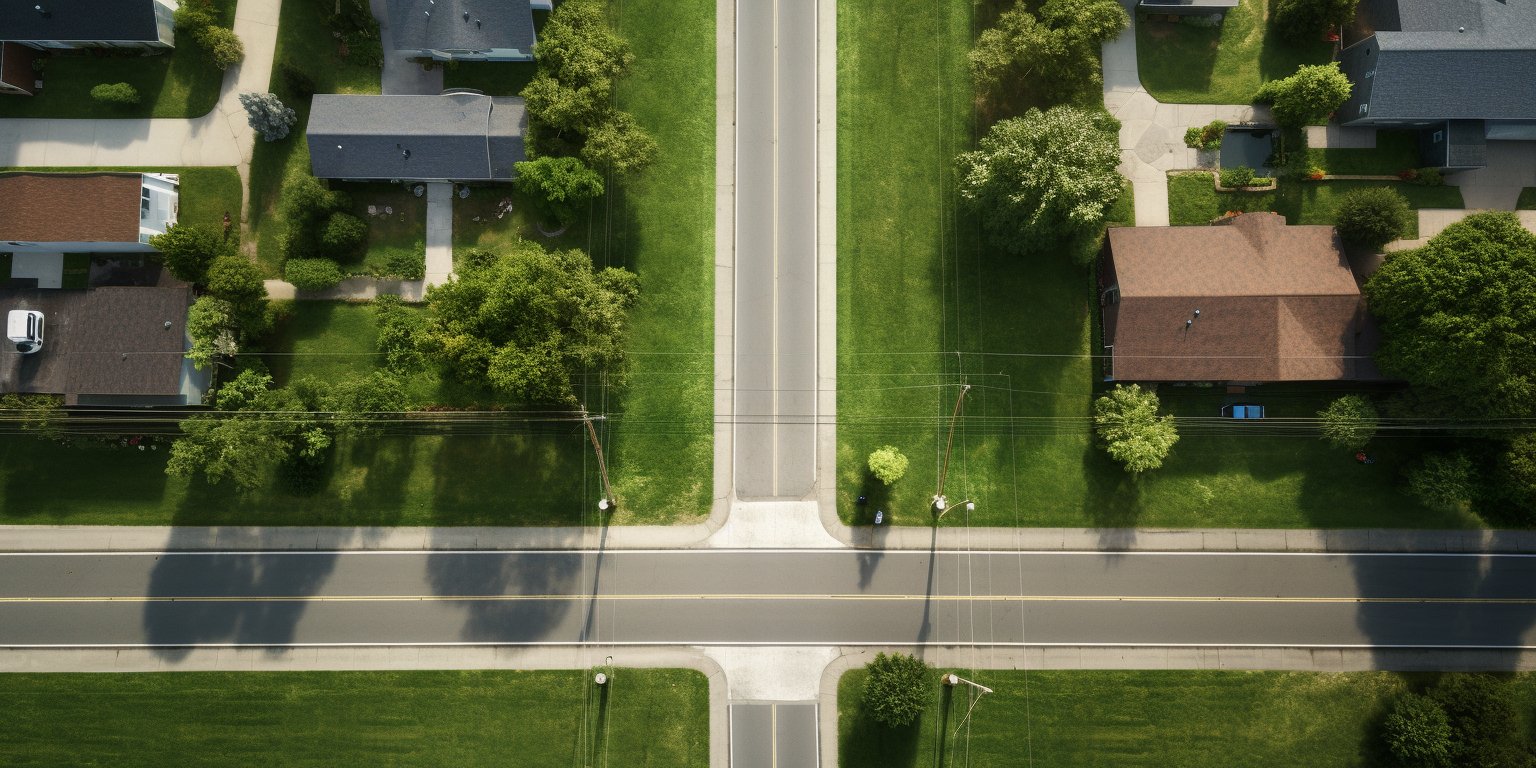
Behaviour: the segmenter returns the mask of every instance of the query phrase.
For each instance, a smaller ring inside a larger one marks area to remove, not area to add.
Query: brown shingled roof
[[[44,174],[17,173],[0,175],[0,241],[55,242],[138,242],[142,175],[134,173]]]
[[[1106,272],[1119,286],[1120,303],[1106,305],[1106,343],[1113,345],[1113,377],[1119,380],[1168,381],[1275,381],[1380,378],[1369,358],[1375,335],[1367,332],[1363,301],[1336,233],[1328,226],[1286,226],[1282,216],[1251,212],[1208,227],[1138,227],[1109,229]]]

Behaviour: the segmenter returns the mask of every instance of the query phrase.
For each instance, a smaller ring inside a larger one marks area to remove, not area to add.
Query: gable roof
[[[515,49],[524,53],[531,53],[535,42],[535,33],[529,0],[388,0],[389,25],[396,50],[485,51],[492,49]]]
[[[322,178],[363,179],[447,179],[457,181],[513,179],[513,165],[525,159],[523,139],[527,129],[527,114],[522,98],[496,98],[475,94],[460,93],[435,96],[315,95],[306,131],[314,176]]]
[[[1109,229],[1108,251],[1120,301],[1106,315],[1106,343],[1113,345],[1113,377],[1120,380],[1217,380],[1264,381],[1377,378],[1369,359],[1359,360],[1366,320],[1359,290],[1334,229],[1326,226],[1286,226],[1282,216],[1250,212],[1207,227],[1130,227]]]
[[[17,308],[44,312],[44,343],[40,352],[24,355],[0,349],[0,391],[75,395],[82,394],[119,395],[176,395],[181,393],[186,314],[192,298],[188,288],[106,287],[83,290],[35,289],[0,289],[0,315]]]
[[[0,235],[0,241],[57,242],[138,242],[140,231],[140,200],[142,175],[136,173],[49,174],[14,173],[0,175]]]
[[[155,41],[159,38],[155,14],[154,0],[0,0],[0,41]],[[48,17],[34,10],[36,5],[42,5]]]

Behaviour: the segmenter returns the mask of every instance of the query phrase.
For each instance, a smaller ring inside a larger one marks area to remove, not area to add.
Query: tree
[[[199,30],[215,23],[211,10],[211,6],[205,5],[200,6],[191,2],[182,2],[173,13],[174,25],[176,29],[195,34]]]
[[[194,37],[203,48],[210,62],[220,70],[225,70],[230,66],[241,61],[244,55],[243,43],[233,31],[224,27],[210,24],[199,29],[194,33]]]
[[[1383,332],[1374,360],[1387,376],[1405,379],[1417,389],[1426,389],[1454,403],[1462,415],[1516,417],[1531,416],[1536,399],[1536,348],[1530,341],[1536,337],[1536,235],[1524,230],[1513,213],[1479,213],[1448,227],[1422,248],[1394,254],[1364,285],[1369,305]]]
[[[613,32],[606,18],[604,6],[594,0],[567,0],[552,13],[541,31],[538,54],[539,67],[568,88],[582,88],[596,86],[607,88],[611,81],[623,74],[634,58],[626,41]]]
[[[1300,43],[1317,41],[1330,28],[1348,25],[1352,21],[1358,0],[1279,0],[1275,10],[1275,24],[1282,37],[1292,42]]]
[[[284,274],[286,281],[294,285],[297,289],[307,291],[316,291],[328,289],[338,284],[344,277],[338,265],[333,260],[322,258],[311,258],[309,259],[288,259],[284,265]]]
[[[871,453],[868,458],[868,465],[871,472],[886,485],[890,485],[904,476],[909,464],[908,459],[896,447],[887,445],[880,448]]]
[[[239,349],[234,335],[237,328],[231,306],[228,302],[210,295],[199,296],[188,311],[187,334],[193,341],[193,347],[184,355],[200,370],[220,356],[235,354]]]
[[[381,352],[385,354],[387,370],[398,375],[404,375],[420,370],[426,361],[417,345],[427,329],[427,320],[423,314],[406,306],[400,296],[392,294],[382,294],[377,296],[372,305],[379,329],[378,346]]]
[[[585,133],[600,125],[610,108],[611,82],[605,79],[579,87],[568,86],[548,74],[540,73],[530,81],[521,94],[525,100],[526,108],[543,123],[561,132]]]
[[[103,84],[95,86],[91,89],[90,94],[93,99],[106,103],[122,106],[134,105],[140,102],[140,95],[135,87],[125,81],[113,84]]]
[[[295,111],[283,105],[274,94],[245,93],[237,95],[248,116],[248,124],[262,135],[265,141],[269,142],[286,137],[297,118]]]
[[[1172,416],[1157,417],[1159,401],[1155,392],[1142,390],[1136,383],[1129,386],[1119,385],[1095,402],[1095,424],[1099,437],[1111,458],[1122,463],[1127,471],[1136,474],[1161,467],[1162,462],[1178,439]]]
[[[1447,453],[1428,453],[1424,455],[1420,466],[1407,472],[1407,482],[1409,493],[1426,506],[1437,508],[1458,508],[1473,497],[1475,489],[1475,477],[1471,459],[1462,451]]]
[[[1427,694],[1444,709],[1452,732],[1452,739],[1449,750],[1451,765],[1484,768],[1530,765],[1530,758],[1520,742],[1520,717],[1509,685],[1488,674],[1448,673]]]
[[[1106,210],[1116,202],[1122,190],[1122,178],[1116,170],[1120,160],[1118,122],[1102,111],[1090,112],[1060,105],[1045,112],[1032,109],[1022,117],[997,122],[980,143],[980,150],[963,154],[958,159],[961,178],[960,195],[967,205],[982,216],[983,226],[994,244],[1019,254],[1060,246],[1061,240],[1091,232],[1102,225]]]
[[[1502,499],[1526,514],[1536,509],[1536,434],[1524,433],[1513,438],[1498,455],[1495,476],[1498,482],[1497,490]]]
[[[1353,452],[1361,451],[1375,434],[1378,423],[1378,415],[1375,407],[1365,396],[1353,394],[1337,398],[1323,411],[1317,413],[1321,422],[1322,438],[1332,447]]]
[[[168,271],[178,279],[193,283],[202,283],[213,260],[219,256],[228,254],[230,250],[225,244],[219,231],[213,227],[175,223],[163,234],[151,236],[148,244],[162,253],[164,264]]]
[[[657,151],[657,145],[654,139],[638,126],[630,114],[615,111],[604,121],[589,132],[581,152],[581,157],[595,168],[605,168],[621,175],[634,174],[653,162]]]
[[[320,242],[334,253],[348,253],[359,247],[367,237],[369,226],[359,218],[347,213],[336,211],[329,216],[320,235]]]
[[[249,337],[256,336],[266,330],[267,321],[266,316],[267,293],[262,274],[257,266],[247,258],[237,255],[222,255],[215,259],[209,267],[206,278],[207,288],[212,295],[225,301],[230,305],[230,316],[240,331]]]
[[[889,655],[881,652],[865,666],[868,673],[863,690],[862,702],[877,721],[894,728],[905,727],[917,719],[930,698],[929,668],[922,660],[895,652]]]
[[[465,254],[455,279],[429,288],[427,298],[436,317],[420,335],[418,347],[457,380],[485,385],[498,392],[527,402],[576,404],[571,378],[582,370],[607,370],[614,375],[622,372],[627,312],[639,295],[639,283],[634,274],[617,267],[594,272],[589,256],[578,250],[547,252],[535,243],[517,241],[507,253],[472,252]]]
[[[1255,101],[1272,104],[1274,118],[1282,126],[1299,127],[1326,117],[1349,98],[1352,86],[1347,76],[1339,70],[1337,61],[1322,65],[1302,66],[1291,77],[1265,82],[1255,96]]]
[[[1352,190],[1345,195],[1340,205],[1337,216],[1337,226],[1343,240],[1352,245],[1363,246],[1378,250],[1385,244],[1401,237],[1415,220],[1415,214],[1406,199],[1394,189],[1386,187],[1378,187]]]
[[[1408,693],[1399,698],[1384,722],[1384,737],[1390,751],[1403,768],[1440,768],[1449,764],[1449,752],[1452,741],[1452,731],[1445,711],[1433,698]]]
[[[22,429],[33,433],[41,440],[58,440],[64,436],[62,421],[66,415],[62,408],[62,398],[54,395],[27,395],[11,393],[0,397],[0,409],[8,420],[19,420]]]
[[[1129,25],[1129,16],[1115,0],[1049,0],[1040,9],[1038,19],[1029,13],[1024,0],[1000,15],[996,26],[982,32],[969,56],[972,75],[978,91],[991,92],[1025,83],[1050,101],[1073,102],[1087,95],[1098,95],[1102,89],[1100,50],[1103,43],[1117,38]]]
[[[603,193],[602,177],[575,158],[557,158],[545,156],[531,161],[520,162],[515,165],[517,187],[526,194],[535,197],[560,225],[568,225],[576,220],[580,205]]]
[[[239,490],[251,490],[261,485],[271,461],[287,455],[288,444],[274,422],[257,419],[196,414],[180,423],[183,435],[173,443],[165,472],[174,477],[190,477],[201,471],[210,483],[217,484],[228,478]]]

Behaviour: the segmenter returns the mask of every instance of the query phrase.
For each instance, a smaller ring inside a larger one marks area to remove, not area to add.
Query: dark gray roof
[[[492,49],[515,49],[525,53],[532,53],[535,33],[529,0],[388,0],[389,23],[395,50],[485,51]]]
[[[108,287],[85,290],[38,289],[0,289],[0,316],[18,308],[44,312],[44,341],[41,351],[25,355],[15,352],[12,345],[0,342],[0,392],[118,395],[180,395],[185,325],[191,294],[187,288]]]
[[[158,37],[153,0],[0,0],[0,41],[156,41]],[[39,4],[50,16],[46,18],[34,9]]]
[[[1490,49],[1530,49],[1536,46],[1536,0],[1396,0],[1396,18],[1376,18],[1375,32],[1381,37],[1382,49],[1451,50]]]
[[[512,164],[524,159],[523,142],[528,119],[521,98],[495,98],[473,94],[456,94],[433,96],[397,96],[317,94],[314,98],[306,132],[314,175],[321,178],[356,179],[443,179],[465,181],[513,178]]]

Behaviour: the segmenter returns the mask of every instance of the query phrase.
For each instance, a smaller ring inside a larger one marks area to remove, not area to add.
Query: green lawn
[[[936,691],[929,707],[914,726],[892,730],[863,715],[858,703],[866,673],[859,668],[844,674],[838,685],[839,767],[846,768],[981,766],[1094,767],[1265,768],[1272,765],[1335,768],[1393,764],[1377,737],[1380,720],[1399,694],[1429,686],[1435,675],[1382,672],[1329,673],[1221,671],[1033,671],[953,670],[996,690],[975,705],[970,722],[960,727],[968,702],[964,692]],[[1514,676],[1522,722],[1529,723],[1536,712],[1536,678],[1526,673]]]
[[[283,0],[270,90],[297,113],[297,121],[288,137],[273,142],[257,141],[252,158],[250,176],[252,226],[256,239],[255,246],[259,264],[270,278],[281,278],[284,258],[280,242],[287,228],[278,209],[284,181],[296,173],[308,173],[310,169],[305,130],[309,115],[309,99],[291,89],[282,74],[280,63],[287,62],[309,74],[318,93],[379,93],[381,72],[378,68],[356,65],[340,54],[338,44],[324,18],[327,5],[309,0]]]
[[[1521,193],[1517,201],[1517,210],[1536,210],[1536,187],[1528,187],[1522,189]]]
[[[237,238],[240,230],[242,194],[241,182],[237,169],[232,167],[0,167],[0,173],[24,171],[58,173],[82,173],[112,171],[123,171],[141,173],[179,173],[180,192],[178,222],[186,224],[199,224],[221,228],[224,213],[228,212],[231,217],[233,236]]]
[[[93,49],[82,55],[53,55],[46,59],[43,89],[34,96],[10,96],[0,100],[0,118],[193,118],[207,114],[216,105],[225,72],[208,63],[201,45],[189,34],[177,31],[175,49],[156,56],[99,57]],[[97,84],[127,82],[138,90],[141,100],[136,106],[117,106],[96,101],[88,94]],[[236,0],[212,0],[216,22],[227,29],[233,26]]]
[[[1137,63],[1142,84],[1161,103],[1186,103],[1249,104],[1263,82],[1290,76],[1300,66],[1330,62],[1333,44],[1321,41],[1297,45],[1282,41],[1268,18],[1277,0],[1242,0],[1239,6],[1228,12],[1221,27],[1200,27],[1188,23],[1136,22]]]
[[[331,182],[330,189],[347,192],[353,202],[349,212],[368,223],[369,231],[365,249],[357,259],[340,263],[344,272],[359,274],[386,274],[389,260],[396,255],[424,254],[426,197],[417,198],[407,186],[384,183],[351,183]],[[370,214],[368,210],[371,205],[376,213]]]
[[[1334,224],[1338,206],[1347,192],[1357,189],[1387,186],[1399,191],[1413,208],[1463,208],[1460,188],[1451,186],[1425,187],[1394,181],[1345,180],[1305,181],[1282,178],[1272,192],[1215,192],[1210,173],[1193,172],[1169,177],[1170,220],[1173,225],[1202,225],[1228,211],[1273,211],[1285,216],[1289,224]],[[1410,240],[1418,236],[1417,217],[1402,236]]]
[[[705,768],[709,763],[708,682],[700,672],[675,669],[616,669],[605,689],[591,685],[588,671],[198,672],[0,675],[0,710],[7,724],[0,741],[0,762],[10,766],[110,765],[115,766],[484,766],[639,766],[649,768]]]
[[[1395,176],[1403,170],[1418,167],[1421,161],[1419,135],[1417,131],[1401,131],[1379,130],[1377,134],[1377,145],[1375,149],[1308,149],[1310,164],[1322,168],[1328,175],[1384,175]],[[1302,163],[1291,161],[1298,166]]]

